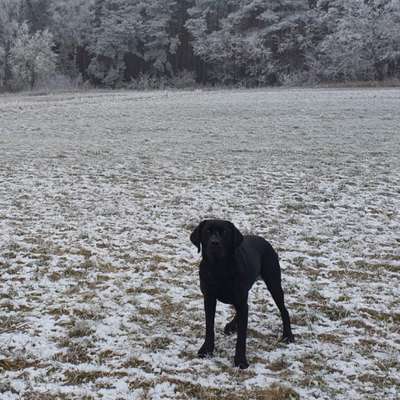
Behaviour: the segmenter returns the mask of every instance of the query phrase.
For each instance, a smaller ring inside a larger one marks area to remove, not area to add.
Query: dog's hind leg
[[[283,334],[281,340],[282,341],[287,343],[294,342],[294,337],[292,333],[289,314],[284,303],[284,293],[281,284],[281,272],[277,254],[272,249],[273,253],[269,251],[263,258],[262,263],[261,276],[272,296],[275,303],[279,309],[283,324]]]
[[[236,312],[235,315],[232,320],[225,325],[224,330],[224,334],[226,335],[230,335],[233,333],[237,332],[238,317]]]
[[[247,333],[248,317],[248,313],[247,294],[244,296],[242,296],[242,300],[238,303],[235,304],[237,315],[237,337],[235,354],[234,361],[234,365],[242,369],[246,369],[249,365],[246,358],[246,343]]]

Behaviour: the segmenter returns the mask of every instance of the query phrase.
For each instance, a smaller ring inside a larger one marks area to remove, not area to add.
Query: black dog
[[[224,331],[226,335],[237,331],[237,338],[234,362],[235,366],[245,369],[249,366],[246,358],[246,341],[248,317],[248,293],[254,282],[260,277],[264,280],[280,312],[283,323],[283,335],[281,340],[288,343],[294,341],[288,312],[284,304],[284,295],[281,285],[281,272],[277,254],[269,243],[261,237],[255,236],[243,236],[235,226],[230,222],[222,220],[205,220],[199,224],[191,234],[190,239],[200,252],[200,246],[202,250],[202,260],[200,264],[200,286],[203,294],[206,319],[206,335],[204,343],[198,352],[199,357],[212,356],[214,348],[214,320],[217,300],[233,305],[236,311],[234,318],[226,325]]]

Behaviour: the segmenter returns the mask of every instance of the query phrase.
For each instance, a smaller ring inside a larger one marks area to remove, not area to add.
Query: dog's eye
[[[223,234],[223,236],[227,234],[227,230],[226,229],[222,229],[221,234],[222,236]]]

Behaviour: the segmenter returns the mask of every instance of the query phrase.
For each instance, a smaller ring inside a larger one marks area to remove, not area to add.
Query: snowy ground
[[[400,160],[400,90],[294,90],[122,93],[95,93],[32,97],[0,97],[0,398],[32,400],[63,399],[384,399],[400,399]],[[291,314],[296,343],[287,346],[276,342],[282,330],[278,312],[262,282],[257,283],[251,293],[248,345],[249,370],[233,369],[234,337],[225,338],[221,329],[233,311],[221,303],[217,310],[216,356],[203,361],[195,356],[203,338],[204,321],[197,269],[199,258],[188,237],[192,229],[202,218],[212,216],[230,219],[243,231],[264,235],[280,253],[288,309]]]

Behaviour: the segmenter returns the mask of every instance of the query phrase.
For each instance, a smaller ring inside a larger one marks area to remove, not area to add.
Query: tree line
[[[316,83],[331,81],[353,81],[400,79],[400,0],[71,0],[0,0],[0,91],[33,88],[46,80],[63,77],[71,81],[89,82],[98,87],[153,87],[201,84],[208,85],[240,85],[252,87],[270,85]]]

